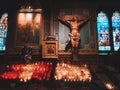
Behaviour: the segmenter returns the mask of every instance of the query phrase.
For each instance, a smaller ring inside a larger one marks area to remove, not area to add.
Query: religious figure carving
[[[77,61],[78,59],[78,48],[80,39],[80,35],[78,31],[80,26],[81,26],[90,19],[88,18],[90,17],[83,15],[66,15],[62,16],[59,16],[58,19],[60,21],[67,25],[69,28],[70,26],[71,32],[70,34],[69,32],[69,37],[67,41],[66,42],[66,47],[69,43],[71,47],[72,45],[72,50],[73,60]]]
[[[69,36],[66,42],[66,46],[67,45],[71,43],[72,47],[78,47],[80,39],[80,34],[75,31],[73,33],[69,33]]]
[[[78,44],[80,40],[80,35],[78,31],[80,26],[81,26],[86,22],[87,22],[89,18],[87,17],[89,16],[81,15],[67,15],[63,16],[59,16],[58,19],[62,22],[66,24],[66,25],[70,27],[71,31],[71,33],[69,33],[69,37],[66,43],[67,45],[69,41],[70,42],[71,41],[72,48],[73,47],[78,47]]]

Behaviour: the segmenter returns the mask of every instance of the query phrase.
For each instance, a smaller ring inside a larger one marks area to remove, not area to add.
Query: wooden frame
[[[56,40],[54,41],[44,41],[42,47],[42,51],[43,49],[42,54],[42,58],[58,58],[58,41]]]

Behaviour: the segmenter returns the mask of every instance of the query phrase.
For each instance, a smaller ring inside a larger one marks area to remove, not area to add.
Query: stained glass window
[[[5,13],[0,17],[0,51],[4,51],[6,48],[6,40],[8,27],[8,15],[9,14]]]
[[[105,13],[101,11],[101,12],[98,13],[97,20],[97,25],[98,39],[98,50],[101,51],[110,51],[111,47],[110,48],[110,43],[109,30],[109,22],[108,18]]]
[[[113,38],[114,50],[117,51],[119,49],[120,45],[120,13],[116,11],[115,11],[112,16],[112,26]]]

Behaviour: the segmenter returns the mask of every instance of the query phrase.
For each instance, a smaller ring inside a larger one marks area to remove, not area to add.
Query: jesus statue
[[[66,46],[67,45],[70,43],[72,46],[73,51],[72,49],[73,52],[73,58],[75,53],[76,54],[78,51],[78,47],[80,39],[80,35],[78,31],[80,26],[81,26],[86,22],[89,20],[88,16],[82,15],[65,15],[63,16],[59,16],[58,19],[60,21],[67,25],[69,28],[70,26],[71,32],[70,34],[69,32],[69,37],[66,42]],[[76,58],[78,57],[76,56],[75,56]]]

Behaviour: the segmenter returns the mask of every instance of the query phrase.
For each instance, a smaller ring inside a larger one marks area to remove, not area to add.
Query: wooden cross
[[[72,56],[74,61],[78,61],[78,47],[80,39],[80,35],[78,31],[80,26],[81,26],[90,19],[88,18],[90,17],[83,15],[63,15],[65,16],[60,16],[59,15],[58,20],[65,24],[69,27],[70,27],[71,31],[71,33],[69,33],[69,37],[67,41],[65,42],[67,43],[71,42],[72,48]]]

